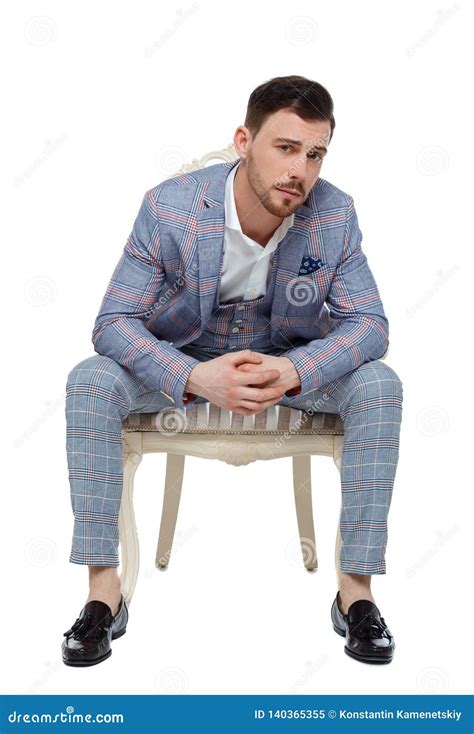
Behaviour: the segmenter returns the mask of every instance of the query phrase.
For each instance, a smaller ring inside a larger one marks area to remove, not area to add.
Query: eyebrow
[[[302,141],[292,139],[283,137],[278,137],[273,140],[273,143],[282,142],[290,143],[296,146],[301,147],[302,145]],[[323,146],[313,146],[307,151],[309,152],[313,150],[323,151],[327,154],[327,148]]]

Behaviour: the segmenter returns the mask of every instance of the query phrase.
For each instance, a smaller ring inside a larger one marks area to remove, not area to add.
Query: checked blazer
[[[224,212],[225,180],[232,167],[240,163],[238,159],[209,166],[167,179],[145,193],[137,217],[109,283],[93,328],[92,340],[96,353],[110,357],[128,369],[152,391],[162,391],[181,409],[186,405],[185,385],[198,360],[178,350],[199,337],[215,306],[222,263],[225,221]],[[294,363],[301,380],[301,394],[324,386],[368,361],[380,358],[388,349],[388,323],[374,278],[361,247],[362,236],[352,198],[325,179],[318,178],[306,200],[295,212],[294,223],[279,244],[270,323],[271,340]]]

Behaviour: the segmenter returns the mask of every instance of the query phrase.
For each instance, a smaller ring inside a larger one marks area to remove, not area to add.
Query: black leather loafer
[[[122,594],[116,616],[112,616],[111,608],[104,602],[97,600],[92,600],[86,603],[72,627],[62,634],[66,637],[62,644],[62,659],[66,665],[83,667],[98,664],[112,655],[111,641],[125,634],[128,620],[128,610]]]
[[[345,651],[348,655],[363,662],[372,663],[388,663],[392,660],[395,648],[394,639],[376,605],[368,600],[359,600],[352,603],[346,616],[341,610],[339,604],[340,600],[338,592],[331,608],[331,617],[334,629],[338,634],[346,638]]]

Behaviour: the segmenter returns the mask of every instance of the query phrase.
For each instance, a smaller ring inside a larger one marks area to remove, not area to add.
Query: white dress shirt
[[[284,218],[279,226],[275,231],[265,247],[243,234],[236,208],[234,193],[234,180],[236,172],[241,163],[237,163],[227,177],[225,189],[225,226],[222,274],[219,291],[219,303],[232,302],[255,299],[265,294],[267,286],[267,280],[270,257],[293,223],[294,219],[294,213]]]

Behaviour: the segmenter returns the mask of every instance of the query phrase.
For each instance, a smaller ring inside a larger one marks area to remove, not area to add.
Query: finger
[[[258,373],[262,372],[260,365],[255,365],[246,363],[236,366],[236,368],[239,372],[252,373]],[[267,368],[267,370],[276,370],[279,376],[282,373],[276,368]],[[272,377],[272,382],[274,379]]]
[[[251,374],[251,373],[256,371],[255,368],[247,364],[237,367],[238,370],[247,374]],[[275,381],[279,379],[279,375],[278,377],[274,377],[264,382],[260,383],[260,388],[268,387],[269,386],[276,382]],[[248,385],[249,380],[245,381]]]
[[[248,400],[260,403],[270,400],[281,399],[284,393],[282,386],[270,386],[266,388],[247,388],[242,391],[241,400]]]
[[[255,402],[251,401],[242,401],[238,407],[248,411],[251,413],[260,412],[264,410],[273,405],[277,404],[281,398],[274,400],[269,400],[262,403]]]
[[[262,364],[255,364],[246,362],[236,366],[236,369],[238,369],[241,371],[248,371],[250,372],[254,371],[258,371],[261,365]],[[276,369],[277,368],[270,368],[272,369]]]
[[[251,362],[257,364],[262,361],[262,356],[259,354],[250,350],[245,350],[241,352],[231,355],[231,363],[236,366],[243,363],[247,362]]]
[[[259,385],[259,389],[261,390],[265,388],[272,387],[277,387],[278,385],[278,378],[270,380],[264,382]]]
[[[261,372],[262,364],[251,364],[247,362],[235,366],[235,368],[241,372]],[[267,369],[277,370],[280,375],[282,373],[276,367],[272,368],[267,367]]]
[[[280,377],[280,372],[274,368],[265,370],[246,372],[242,372],[241,370],[237,370],[239,377],[238,385],[245,386],[252,384],[260,385],[263,383],[277,379]]]

